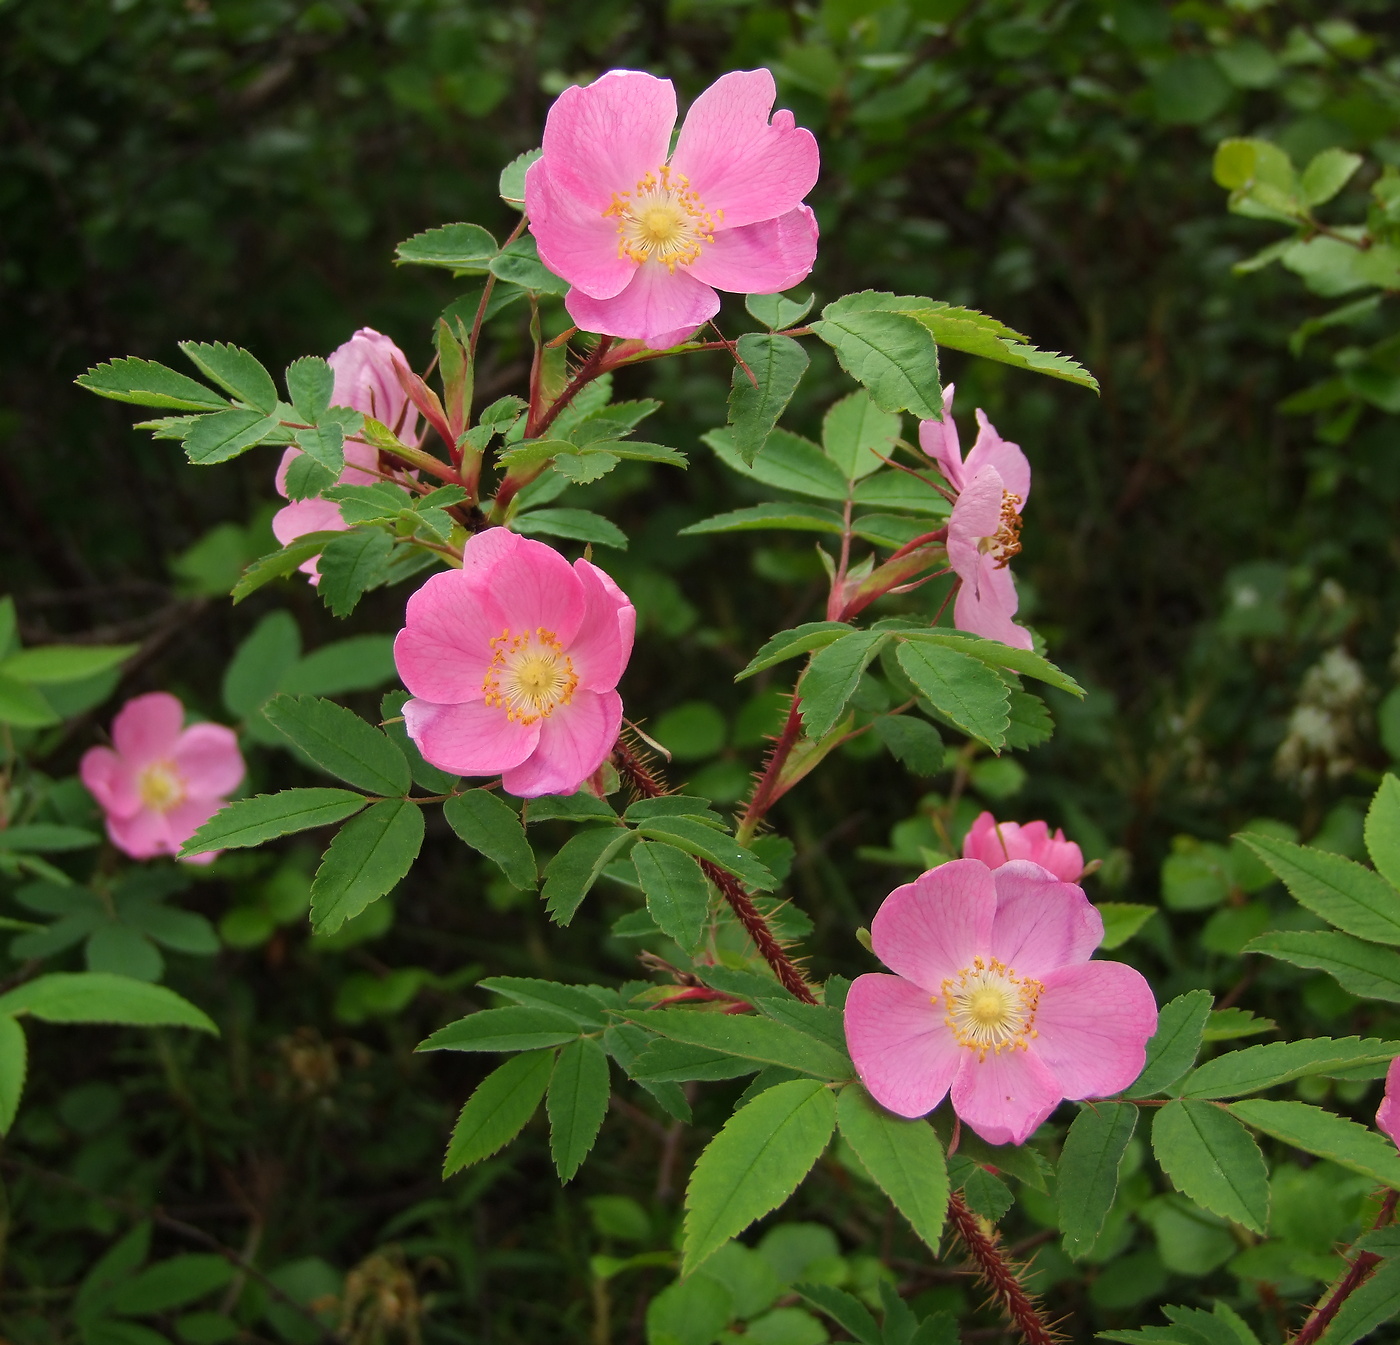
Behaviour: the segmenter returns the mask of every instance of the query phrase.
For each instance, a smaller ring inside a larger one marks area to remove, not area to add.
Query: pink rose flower
[[[976,858],[994,870],[1012,860],[1028,860],[1049,871],[1064,883],[1076,883],[1083,872],[1084,865],[1081,847],[1067,839],[1060,828],[1051,836],[1047,823],[1038,820],[1023,825],[1013,822],[997,822],[990,812],[984,811],[976,819],[964,839],[963,854],[965,858]]]
[[[388,425],[406,445],[417,447],[419,440],[418,415],[393,372],[395,362],[407,367],[406,357],[391,339],[365,326],[327,358],[335,376],[331,404],[355,409]],[[349,529],[338,504],[316,497],[291,502],[273,516],[272,531],[283,547],[305,534],[320,531]],[[381,479],[376,473],[378,450],[361,440],[347,440],[344,451],[345,466],[336,484],[351,485],[372,484]],[[286,478],[291,464],[303,451],[290,446],[282,457],[275,479],[278,493],[287,497]],[[319,582],[316,557],[299,566],[315,584]]]
[[[184,708],[177,697],[157,691],[129,700],[112,721],[111,732],[114,748],[93,747],[83,755],[79,768],[80,779],[106,813],[106,830],[114,845],[132,858],[143,860],[162,854],[176,854],[185,841],[223,806],[244,775],[245,767],[233,730],[213,723],[198,723],[184,729]],[[207,864],[219,853],[211,851],[187,857],[188,862]]]
[[[1377,1127],[1396,1144],[1400,1147],[1400,1056],[1391,1062],[1386,1075],[1384,1096],[1376,1117]]]
[[[572,567],[551,547],[497,527],[472,536],[465,547],[463,568],[434,575],[408,600],[405,627],[395,639],[395,658],[402,680],[413,697],[403,706],[407,730],[427,761],[451,773],[472,776],[502,774],[503,789],[519,797],[573,793],[601,765],[616,741],[623,707],[615,688],[631,654],[636,610],[605,572],[581,558]]]
[[[785,110],[769,116],[777,89],[768,69],[728,72],[697,98],[684,121],[673,154],[667,159],[678,106],[672,82],[639,71],[611,70],[590,85],[565,89],[548,113],[543,139],[543,155],[526,173],[525,207],[542,261],[572,286],[564,301],[575,324],[588,331],[641,340],[656,350],[678,344],[715,315],[720,305],[716,289],[745,293],[777,293],[803,280],[814,263],[817,239],[816,216],[801,202],[818,178],[819,155],[815,139]]]
[[[952,1107],[963,1122],[991,1144],[1023,1143],[1063,1099],[1105,1098],[1129,1086],[1144,1068],[1146,1043],[1156,1030],[1157,1012],[1152,992],[1141,974],[1122,963],[1088,960],[1103,936],[1102,920],[1079,888],[1026,861],[1013,861],[993,870],[975,858],[947,862],[888,895],[871,923],[874,952],[895,974],[864,974],[853,983],[845,1007],[845,1036],[858,1073],[872,1096],[893,1113],[912,1118],[931,1112],[951,1090]]]

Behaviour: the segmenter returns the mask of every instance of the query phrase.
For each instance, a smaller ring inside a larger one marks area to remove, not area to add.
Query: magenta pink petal
[[[463,573],[471,576],[474,582],[483,581],[488,574],[503,559],[514,552],[523,539],[517,534],[504,527],[493,527],[472,535],[467,541],[463,550]]]
[[[271,525],[273,533],[279,543],[284,546],[307,534],[320,531],[338,531],[347,529],[338,504],[316,497],[291,502],[274,514]]]
[[[543,629],[567,648],[575,638],[585,614],[586,606],[582,585],[568,562],[553,548],[531,539],[522,539],[511,554],[502,557],[490,572],[490,597],[493,610],[503,615],[513,634],[518,635]]]
[[[1387,1071],[1383,1099],[1376,1116],[1377,1127],[1400,1147],[1400,1056],[1391,1061]]]
[[[816,141],[809,131],[795,126],[791,113],[779,112],[769,123],[769,115],[777,92],[773,77],[767,69],[727,72],[698,97],[687,112],[672,159],[672,167],[689,180],[689,185],[712,214],[723,210],[722,225],[728,229],[776,217],[798,206],[817,181],[820,157]]]
[[[975,1051],[966,1050],[951,1089],[953,1107],[961,1120],[990,1144],[1023,1144],[1064,1097],[1057,1080],[1032,1051],[1009,1049],[998,1054],[990,1052],[980,1061]]]
[[[1086,962],[1103,938],[1103,920],[1078,886],[1061,882],[1033,861],[1017,859],[997,868],[992,875],[997,895],[997,907],[988,948],[992,956],[1022,976],[1037,978],[1062,967]]]
[[[1131,1085],[1141,1072],[1145,1061],[1145,1043],[1156,1032],[1157,1012],[1153,994],[1145,979],[1134,969],[1117,962],[1093,961],[1052,971],[1040,977],[1044,988],[1037,1008],[1034,1026],[1037,1036],[1030,1049],[1057,1078],[1065,1096],[1072,1099],[1109,1096]]]
[[[1029,463],[1019,445],[1004,440],[991,424],[983,411],[979,408],[976,413],[979,429],[978,437],[964,464],[964,469],[969,478],[986,466],[995,468],[1002,480],[1004,489],[1018,496],[1023,507],[1028,498],[1031,485],[1031,473]]]
[[[997,902],[990,869],[976,860],[954,860],[928,872],[910,884],[896,888],[882,904],[871,924],[873,951],[886,966],[931,995],[939,993],[943,981],[970,966],[977,955],[985,953]]]
[[[543,158],[530,166],[525,179],[525,208],[541,260],[549,269],[594,299],[608,299],[622,291],[639,264],[619,251],[617,217],[603,214],[594,203],[555,188]]]
[[[79,773],[83,785],[93,796],[105,812],[128,816],[140,807],[140,798],[135,786],[134,772],[124,764],[120,756],[110,748],[99,746],[88,749],[80,760]]]
[[[180,847],[172,841],[166,815],[144,807],[128,817],[119,817],[108,813],[106,824],[108,836],[116,847],[133,859],[144,860],[164,854],[173,854]]]
[[[406,688],[416,697],[438,704],[455,704],[483,699],[484,683],[494,655],[490,640],[501,635],[507,626],[499,608],[484,591],[482,585],[463,571],[449,571],[433,575],[409,600],[405,627],[396,637],[394,647],[395,664]]]
[[[503,774],[502,785],[506,792],[518,797],[575,793],[589,776],[601,765],[616,742],[622,714],[622,702],[615,691],[596,692],[577,690],[568,704],[560,704],[551,715],[539,721],[539,742],[530,758]]]
[[[962,491],[966,480],[956,425],[952,413],[955,385],[950,383],[943,390],[943,417],[942,421],[926,420],[920,422],[919,431],[920,445],[924,452],[934,459],[949,485],[956,491]]]
[[[493,775],[517,765],[533,752],[538,741],[540,721],[527,725],[509,720],[504,709],[477,701],[462,704],[442,705],[411,698],[403,707],[407,731],[429,763],[453,774],[466,775]]]
[[[585,613],[577,634],[567,650],[581,688],[596,691],[615,689],[630,654],[636,612],[616,585],[601,570],[581,558],[573,567],[581,584],[586,604]]]
[[[682,265],[673,272],[656,261],[638,266],[629,284],[612,298],[596,301],[578,289],[570,289],[564,303],[574,322],[585,331],[644,341],[653,349],[667,349],[685,336],[699,328],[719,311],[719,299],[713,288],[699,281]]]
[[[117,752],[129,766],[139,767],[153,761],[170,756],[183,727],[184,711],[181,702],[174,696],[165,692],[153,692],[135,698],[127,702],[112,721],[111,734]]]
[[[697,280],[721,290],[745,294],[765,294],[781,292],[802,281],[810,272],[816,257],[818,237],[817,219],[809,207],[802,204],[778,218],[718,231],[688,269]]]
[[[181,734],[173,751],[172,758],[181,775],[190,796],[207,800],[233,792],[243,778],[245,765],[238,748],[236,735],[231,728],[211,723],[200,723],[191,726]]]
[[[999,566],[988,556],[979,556],[971,577],[965,576],[954,603],[954,624],[959,629],[1018,648],[1033,649],[1033,641],[1029,631],[1012,621],[1019,600],[1008,568]],[[948,555],[952,558],[951,538]]]
[[[850,1054],[864,1086],[882,1106],[908,1119],[926,1114],[943,1101],[966,1049],[959,1046],[944,1019],[925,991],[903,977],[872,973],[859,976],[850,987],[844,1012],[845,1033]]]
[[[666,160],[677,110],[675,92],[670,81],[632,70],[612,70],[587,86],[566,88],[548,112],[543,139],[543,161],[556,188],[601,213],[610,206],[616,193],[633,191],[644,175],[657,173]]]

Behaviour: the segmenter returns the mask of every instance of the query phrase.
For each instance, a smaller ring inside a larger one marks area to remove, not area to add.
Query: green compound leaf
[[[180,349],[203,373],[247,406],[267,414],[272,413],[278,404],[277,391],[271,375],[261,363],[247,351],[230,344],[181,342]]]
[[[851,1084],[839,1093],[836,1119],[841,1133],[854,1150],[862,1165],[933,1253],[937,1256],[949,1197],[949,1183],[943,1149],[931,1127],[923,1120],[907,1120],[893,1115],[876,1104],[860,1084]]]
[[[905,643],[899,644],[896,654],[899,664],[921,694],[953,725],[998,752],[1004,744],[1010,724],[1009,690],[999,675],[977,658],[957,650],[930,643]]]
[[[635,833],[623,827],[606,826],[586,829],[571,837],[545,868],[543,894],[549,916],[559,925],[568,926],[579,906],[609,863],[620,857],[635,840]]]
[[[421,847],[425,827],[421,808],[403,800],[386,800],[374,804],[341,829],[322,858],[311,887],[311,923],[317,933],[331,933],[388,892],[407,874]]]
[[[1081,698],[1085,695],[1083,688],[1073,679],[1047,660],[1030,650],[1020,649],[994,640],[967,634],[925,629],[900,631],[904,639],[921,643],[934,644],[968,654],[991,666],[1004,668],[1039,680]]]
[[[1229,1104],[1228,1110],[1247,1124],[1293,1147],[1326,1159],[1396,1189],[1400,1189],[1400,1153],[1388,1138],[1375,1131],[1328,1111],[1301,1102],[1249,1099]]]
[[[942,393],[939,381],[937,344],[928,327],[907,312],[897,311],[895,305],[904,302],[891,295],[866,292],[841,298],[823,309],[822,319],[811,324],[813,332],[832,348],[844,370],[867,388],[875,404],[887,412],[909,411],[922,419],[941,419]]]
[[[1058,1209],[1065,1253],[1075,1259],[1089,1255],[1098,1239],[1117,1193],[1119,1165],[1136,1127],[1138,1107],[1124,1103],[1098,1102],[1081,1108],[1066,1136],[1058,1169]]]
[[[190,378],[159,363],[135,358],[119,358],[107,363],[99,364],[74,380],[79,385],[101,396],[130,404],[191,412],[219,411],[228,407],[227,401],[212,390]]]
[[[887,633],[876,631],[855,631],[822,648],[813,656],[799,683],[800,711],[807,736],[812,739],[820,738],[834,727],[855,691],[866,668],[890,637]]]
[[[792,1080],[765,1090],[732,1116],[696,1162],[687,1189],[682,1274],[688,1275],[733,1236],[788,1199],[827,1147],[836,1126],[836,1103],[830,1090],[819,1080]]]
[[[452,223],[424,231],[397,245],[395,252],[396,265],[413,264],[443,267],[461,274],[477,274],[485,272],[500,249],[494,237],[483,227],[469,223]]]
[[[738,878],[748,886],[758,891],[772,891],[780,884],[764,864],[749,850],[741,846],[730,836],[695,818],[683,816],[653,817],[639,824],[636,832],[645,838],[663,841],[699,858],[705,859]]]
[[[526,1007],[540,1008],[564,1014],[582,1028],[597,1029],[604,1025],[604,1003],[591,991],[598,991],[597,987],[586,988],[535,978],[498,976],[483,979],[477,984],[482,988],[504,996]]]
[[[784,1023],[745,1014],[698,1013],[683,1009],[650,1010],[636,1017],[640,1026],[669,1039],[767,1065],[777,1065],[826,1080],[850,1079],[855,1071],[845,1051]]]
[[[1259,833],[1242,833],[1239,837],[1281,880],[1301,905],[1348,934],[1377,943],[1400,945],[1400,892],[1378,874],[1342,856],[1305,847]]]
[[[182,856],[202,853],[210,850],[254,847],[276,837],[342,821],[360,810],[369,801],[364,795],[336,788],[299,788],[268,795],[260,795],[227,804],[186,841],[180,852]]]
[[[1160,1009],[1157,1032],[1147,1043],[1146,1062],[1143,1071],[1125,1095],[1131,1098],[1141,1098],[1165,1091],[1190,1069],[1199,1053],[1206,1022],[1211,1010],[1212,995],[1206,990],[1195,990],[1177,997]]]
[[[648,910],[660,929],[689,953],[701,940],[708,919],[710,899],[710,887],[692,855],[664,842],[643,841],[636,844],[631,856],[647,901]]]
[[[593,1038],[580,1038],[561,1048],[548,1088],[547,1109],[550,1121],[550,1149],[560,1180],[566,1183],[575,1175],[595,1142],[607,1110],[610,1092],[610,1080],[607,1056],[601,1045]]]
[[[278,417],[254,410],[232,409],[193,419],[182,443],[189,462],[197,465],[212,465],[232,459],[260,442],[279,428]]]
[[[470,789],[451,798],[443,804],[443,815],[460,839],[496,864],[511,884],[520,890],[533,890],[538,884],[536,861],[518,813],[493,792],[482,789]]]
[[[314,697],[280,694],[268,702],[263,711],[269,722],[319,766],[351,784],[377,795],[392,797],[406,795],[412,782],[408,762],[395,745],[380,731],[349,710],[330,701]]]
[[[739,681],[784,661],[829,645],[851,633],[853,628],[844,623],[827,621],[807,623],[778,633],[767,641],[734,680]]]
[[[1393,884],[1400,882],[1400,779],[1389,773],[1384,776],[1368,810],[1365,825],[1365,839],[1367,850],[1376,869],[1386,880]],[[0,672],[6,671],[5,665],[0,663]]]
[[[443,1178],[492,1156],[517,1136],[535,1113],[550,1081],[555,1055],[551,1050],[526,1051],[509,1059],[483,1080],[462,1108],[452,1134],[444,1161]]]
[[[1159,1110],[1152,1126],[1152,1145],[1158,1161],[1177,1190],[1209,1211],[1241,1224],[1262,1236],[1266,1231],[1269,1212],[1269,1182],[1263,1156],[1256,1142],[1240,1122],[1219,1106],[1206,1102],[1173,1100]]]
[[[451,1050],[471,1052],[504,1052],[531,1051],[563,1044],[580,1038],[580,1027],[569,1015],[551,1008],[511,1005],[478,1011],[438,1030],[418,1046],[418,1051]]]
[[[29,1015],[50,1023],[100,1023],[139,1026],[182,1026],[219,1035],[216,1025],[205,1013],[168,988],[117,974],[93,972],[85,973],[54,973],[43,975],[0,996],[0,1016]]]
[[[1179,1092],[1186,1098],[1229,1098],[1260,1091],[1297,1078],[1313,1075],[1331,1075],[1336,1071],[1386,1063],[1400,1055],[1400,1042],[1353,1038],[1342,1039],[1316,1038],[1297,1041],[1260,1044],[1220,1055],[1201,1066],[1183,1081]]]
[[[1273,932],[1260,936],[1246,945],[1244,951],[1262,953],[1297,966],[1326,972],[1348,991],[1361,997],[1400,1003],[1400,953],[1339,933],[1310,931],[1306,932]]]
[[[728,404],[729,424],[733,446],[747,465],[753,463],[789,402],[809,365],[808,355],[797,341],[782,335],[750,333],[739,337]]]

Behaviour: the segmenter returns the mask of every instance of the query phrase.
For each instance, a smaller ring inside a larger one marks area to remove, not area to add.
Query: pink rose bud
[[[575,793],[611,752],[621,724],[622,704],[615,688],[631,654],[636,610],[605,572],[581,558],[572,566],[551,547],[498,527],[473,535],[465,547],[463,568],[433,575],[408,601],[405,627],[395,639],[395,657],[400,676],[413,697],[403,706],[407,730],[428,762],[451,773],[472,776],[502,774],[502,788],[518,797]]]
[[[163,854],[175,855],[187,839],[222,807],[246,770],[232,729],[213,723],[198,723],[184,729],[184,708],[174,695],[157,691],[128,701],[111,723],[114,748],[92,747],[82,757],[78,771],[83,783],[105,812],[107,832],[114,845],[132,858],[144,860]],[[188,857],[188,862],[210,863],[218,852],[206,852]]]
[[[1012,860],[1028,860],[1048,870],[1063,882],[1076,883],[1083,872],[1083,857],[1079,846],[1066,838],[1060,828],[1051,836],[1047,822],[1037,821],[1024,824],[996,821],[990,812],[983,812],[975,820],[963,841],[964,858],[975,858],[994,869]]]
[[[670,155],[677,105],[672,82],[637,71],[613,69],[588,86],[565,89],[547,114],[542,157],[528,169],[525,185],[526,210],[542,261],[572,286],[564,301],[574,322],[584,330],[639,340],[658,350],[677,344],[713,317],[720,307],[716,289],[744,293],[779,293],[806,278],[816,257],[817,219],[803,201],[818,176],[819,154],[815,139],[784,110],[770,116],[777,89],[768,69],[726,73],[694,101]]]
[[[873,952],[896,974],[862,974],[850,988],[844,1015],[849,1052],[865,1087],[887,1110],[911,1118],[926,1115],[948,1095],[960,1120],[991,1144],[1022,1144],[1062,1100],[1108,1097],[1129,1086],[1143,1070],[1146,1043],[1156,1030],[1157,1012],[1151,989],[1139,972],[1121,963],[1089,960],[1103,936],[1102,920],[1079,888],[1026,861],[1012,861],[994,870],[975,858],[949,862],[892,891],[871,923]]]

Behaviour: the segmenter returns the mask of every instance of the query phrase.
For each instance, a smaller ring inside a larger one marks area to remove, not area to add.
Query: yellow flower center
[[[1036,1009],[1043,986],[1038,981],[1021,977],[997,960],[977,957],[970,966],[942,982],[940,998],[945,1007],[945,1020],[960,1044],[977,1052],[980,1060],[990,1052],[998,1055],[1003,1050],[1026,1049],[1027,1041],[1038,1035],[1034,1027]]]
[[[174,763],[168,760],[152,763],[139,772],[137,779],[137,790],[144,807],[159,813],[166,813],[183,802],[186,796],[186,784],[180,771]]]
[[[560,705],[569,703],[578,684],[578,678],[556,635],[542,626],[515,636],[508,627],[498,636],[491,639],[493,657],[483,684],[486,705],[505,708],[508,720],[528,725],[548,716]]]
[[[1004,490],[999,525],[996,533],[979,541],[979,551],[993,556],[998,568],[1004,568],[1021,549],[1020,534],[1022,520],[1017,508],[1023,503],[1021,496]]]
[[[673,273],[677,265],[688,265],[699,257],[704,243],[714,241],[713,232],[723,216],[722,210],[713,216],[691,189],[684,175],[674,174],[668,166],[662,166],[656,174],[649,173],[638,182],[634,191],[616,193],[604,216],[617,216],[620,255],[641,263],[654,260],[663,264]]]

